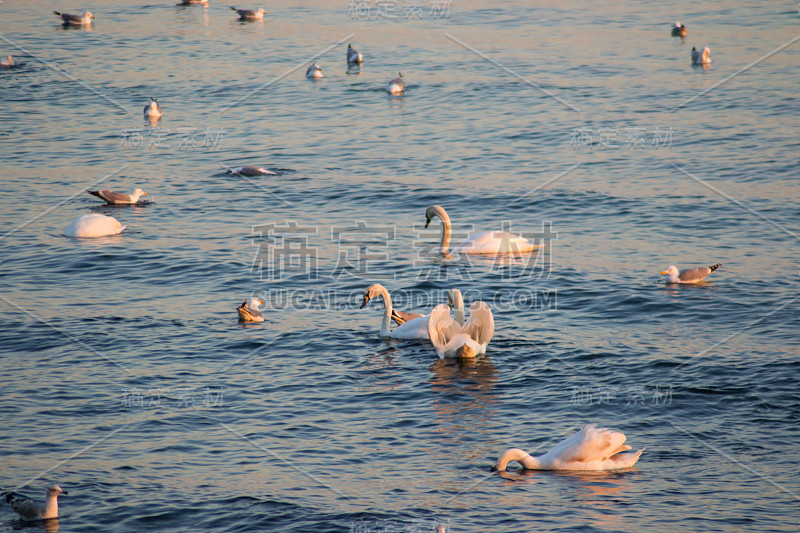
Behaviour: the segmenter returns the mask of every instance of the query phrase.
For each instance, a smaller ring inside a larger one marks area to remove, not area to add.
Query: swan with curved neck
[[[597,428],[595,424],[588,424],[580,431],[563,440],[544,455],[534,457],[520,449],[512,448],[502,454],[493,470],[505,471],[508,463],[515,461],[521,464],[524,469],[535,470],[613,470],[631,467],[637,462],[644,449],[630,452],[631,446],[625,444],[626,437],[623,433],[606,428]]]
[[[453,249],[454,253],[477,254],[493,254],[524,253],[533,251],[541,246],[529,242],[526,238],[503,231],[489,231],[472,235]],[[425,228],[428,228],[433,218],[438,217],[442,222],[441,252],[445,258],[450,257],[448,252],[452,234],[452,230],[450,218],[444,208],[438,205],[427,207]]]
[[[371,299],[381,295],[384,303],[384,313],[379,334],[383,337],[388,337],[400,339],[429,339],[427,329],[428,315],[420,316],[404,322],[393,330],[390,330],[390,326],[393,316],[392,299],[387,289],[380,284],[373,284],[365,291],[361,307],[364,308]]]
[[[463,325],[465,321],[465,311],[462,293],[459,289],[450,289],[448,292],[448,304],[450,308],[454,310],[455,321],[460,325]]]

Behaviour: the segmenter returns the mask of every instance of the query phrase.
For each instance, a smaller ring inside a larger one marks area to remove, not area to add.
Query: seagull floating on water
[[[580,431],[563,440],[542,456],[534,457],[520,449],[512,448],[503,453],[492,470],[505,471],[508,463],[517,460],[525,469],[534,470],[613,470],[631,467],[637,462],[644,448],[631,453],[631,446],[625,444],[626,437],[623,433],[606,428],[597,428],[595,424],[588,424]]]
[[[315,63],[308,67],[306,74],[307,78],[311,79],[315,79],[322,78],[323,76],[322,68]]]
[[[143,111],[144,117],[151,119],[159,118],[162,116],[162,112],[160,104],[158,104],[158,100],[150,97],[151,101],[149,104],[144,106]]]
[[[132,194],[113,192],[106,189],[102,189],[98,191],[86,191],[90,194],[104,200],[109,204],[119,205],[134,204],[138,203],[141,196],[147,196],[147,193],[137,187]]]
[[[704,280],[709,275],[723,265],[721,264],[716,264],[709,267],[701,267],[690,269],[686,269],[679,271],[674,265],[670,265],[667,270],[660,272],[660,275],[667,276],[666,283],[669,284],[677,283],[688,284],[698,283]]]
[[[238,9],[234,7],[229,8],[237,12],[241,20],[246,21],[263,20],[263,16],[267,13],[263,8],[259,8],[256,10],[242,9]]]
[[[264,322],[263,316],[259,310],[259,305],[264,305],[265,302],[255,297],[251,297],[241,304],[237,309],[240,323],[248,322],[253,323],[259,323]]]
[[[710,64],[711,60],[709,56],[710,54],[710,50],[707,46],[703,48],[702,52],[698,52],[694,46],[691,51],[692,64]]]
[[[362,54],[353,48],[352,48],[351,44],[348,44],[347,53],[347,62],[349,66],[362,64],[363,58]]]
[[[672,28],[671,33],[672,36],[676,36],[685,37],[687,33],[687,31],[685,25],[684,25],[679,22],[675,22]]]
[[[40,503],[18,495],[15,496],[13,492],[9,492],[6,496],[7,501],[15,512],[24,520],[36,520],[58,518],[58,496],[62,494],[69,495],[57,485],[53,485],[48,489],[46,497],[45,503]]]
[[[94,238],[120,234],[124,230],[126,226],[122,226],[115,218],[97,213],[81,215],[68,225],[63,234],[69,237],[77,237]]]
[[[56,16],[60,17],[64,25],[91,25],[92,21],[95,17],[93,16],[91,12],[87,11],[83,16],[57,12],[58,11],[52,11]]]
[[[391,94],[402,94],[404,91],[404,82],[402,73],[397,73],[400,75],[390,82],[386,90]]]
[[[5,67],[9,68],[18,66],[18,64],[12,55],[7,55],[6,57],[1,60],[0,61],[0,67]]]
[[[251,176],[270,175],[277,175],[277,173],[273,171],[259,167],[251,166],[241,166],[239,167],[231,168],[226,171],[226,173],[236,175],[246,176],[251,177]]]

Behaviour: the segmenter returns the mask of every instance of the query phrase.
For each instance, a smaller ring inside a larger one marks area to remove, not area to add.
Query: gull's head
[[[426,221],[425,228],[427,229],[429,225],[434,217],[438,216],[438,212],[441,208],[437,205],[434,205],[427,208],[426,213]]]
[[[259,306],[264,304],[266,303],[262,300],[256,297],[250,297],[247,301],[247,302],[246,306],[250,309],[255,310],[259,310]]]
[[[134,190],[134,195],[145,196],[147,196],[147,193],[142,190],[143,189],[138,188]]]
[[[267,13],[265,9],[263,8],[258,8],[257,13],[260,16],[262,16]]]
[[[91,19],[95,19],[95,17],[91,12],[87,11],[85,14],[85,17]]]
[[[681,23],[677,21],[676,21],[673,26],[673,28],[677,28],[676,29],[681,27]]]
[[[61,487],[57,485],[52,485],[48,490],[48,496],[51,497],[57,497],[62,494],[68,494],[68,492],[64,491]]]
[[[673,265],[671,265],[664,271],[660,272],[660,275],[666,275],[671,277],[673,276],[677,276],[679,272],[678,271],[677,267]]]

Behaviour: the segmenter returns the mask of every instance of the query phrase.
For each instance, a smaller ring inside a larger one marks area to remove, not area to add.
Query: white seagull
[[[391,94],[400,94],[404,93],[404,82],[402,73],[397,73],[400,75],[390,82],[386,90]]]
[[[631,467],[637,462],[644,448],[634,452],[630,451],[632,447],[625,444],[626,437],[623,433],[607,428],[597,428],[595,424],[588,424],[580,431],[563,440],[544,455],[533,457],[523,450],[515,448],[509,449],[501,455],[493,470],[505,471],[508,463],[517,460],[525,469],[534,470],[613,470]]]
[[[237,309],[239,317],[239,322],[241,323],[245,322],[258,323],[264,322],[263,316],[259,310],[259,305],[264,305],[265,302],[256,297],[251,297],[241,304]]]
[[[138,203],[141,196],[147,196],[146,192],[139,188],[136,188],[132,194],[113,192],[107,189],[103,189],[96,191],[89,190],[88,193],[104,200],[109,204],[120,205],[133,204]]]
[[[310,79],[318,79],[323,77],[322,68],[315,63],[308,67],[306,74],[306,77]]]
[[[87,11],[83,16],[64,13],[53,11],[56,16],[60,17],[64,25],[91,25],[92,21],[95,17],[93,16],[91,12]]]
[[[158,100],[150,97],[151,101],[149,104],[145,105],[143,109],[143,113],[145,118],[153,119],[158,118],[162,116],[162,110],[160,104],[158,104]]]
[[[277,175],[277,173],[260,167],[250,166],[243,166],[232,168],[227,170],[226,173],[251,177],[251,176],[268,175]]]
[[[58,518],[58,496],[62,494],[66,495],[69,494],[57,485],[53,485],[48,489],[45,502],[44,504],[20,496],[16,496],[11,492],[6,495],[6,499],[16,513],[24,520],[34,520]]]
[[[709,267],[699,267],[691,269],[686,269],[679,271],[676,266],[670,265],[667,270],[660,272],[660,275],[666,276],[666,283],[669,284],[677,283],[688,284],[693,284],[701,282],[709,275],[723,265],[721,264],[716,264]]]
[[[18,64],[15,59],[12,55],[7,55],[6,57],[1,60],[0,61],[0,67],[14,67],[18,66]]]
[[[363,63],[363,58],[362,54],[352,47],[351,44],[348,44],[347,53],[347,60],[348,66],[357,65]]]
[[[694,46],[691,51],[692,64],[710,64],[711,60],[709,56],[711,50],[707,47],[703,48],[702,52],[698,52]]]
[[[687,31],[685,25],[684,25],[679,22],[675,22],[672,28],[671,33],[672,36],[676,36],[685,37],[687,33]]]
[[[248,21],[263,20],[263,16],[267,13],[263,8],[259,8],[256,10],[242,9],[238,9],[234,7],[230,7],[230,9],[236,11],[242,21]]]

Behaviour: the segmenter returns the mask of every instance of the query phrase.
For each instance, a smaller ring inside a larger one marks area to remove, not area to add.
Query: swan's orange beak
[[[365,307],[370,299],[370,298],[368,294],[364,294],[361,306],[359,307],[362,309]]]
[[[424,228],[427,229],[431,221],[431,219],[430,218],[426,218],[426,222]]]

